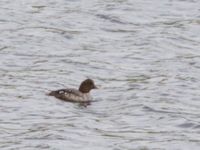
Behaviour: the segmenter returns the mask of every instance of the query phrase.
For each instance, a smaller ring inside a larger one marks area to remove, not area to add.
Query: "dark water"
[[[199,80],[200,74],[200,0],[91,0],[47,0],[0,0],[0,7],[0,103],[0,150],[62,150],[67,149],[72,150],[76,149],[87,150],[156,150],[200,150],[200,84]],[[101,89],[91,92],[96,102],[86,108],[70,103],[66,103],[45,95],[48,91],[66,87],[76,87],[87,77],[94,79]]]

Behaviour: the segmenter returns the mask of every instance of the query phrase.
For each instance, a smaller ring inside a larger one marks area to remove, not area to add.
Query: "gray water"
[[[200,74],[200,0],[56,0],[0,0],[0,7],[0,117],[0,150],[72,150],[76,149],[89,150],[200,150],[200,84],[199,80]],[[46,95],[49,91],[67,87],[77,88],[83,79],[92,78],[100,88],[91,92],[95,101],[87,107],[82,107],[76,104],[61,101]]]

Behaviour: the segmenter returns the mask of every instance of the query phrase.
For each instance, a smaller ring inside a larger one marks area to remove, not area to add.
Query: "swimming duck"
[[[69,89],[60,89],[55,91],[51,91],[48,95],[53,96],[57,98],[65,101],[74,102],[82,103],[89,102],[91,101],[90,90],[95,89],[97,89],[97,86],[95,85],[93,80],[91,79],[87,79],[83,81],[80,85],[78,90],[76,89],[71,88]]]

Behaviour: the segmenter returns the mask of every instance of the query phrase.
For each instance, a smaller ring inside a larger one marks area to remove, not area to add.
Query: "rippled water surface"
[[[76,149],[87,150],[200,150],[200,17],[200,0],[194,0],[72,0],[0,0],[0,7],[0,112],[0,150],[62,150],[67,149],[72,150]],[[45,95],[48,91],[66,87],[78,87],[81,81],[88,77],[94,79],[97,85],[101,86],[100,90],[91,91],[95,101],[89,107],[81,107],[77,104],[67,103]]]

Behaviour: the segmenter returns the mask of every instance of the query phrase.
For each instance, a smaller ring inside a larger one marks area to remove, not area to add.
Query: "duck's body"
[[[90,102],[92,99],[89,93],[90,91],[90,90],[98,88],[94,85],[94,84],[93,80],[89,79],[86,79],[86,80],[82,82],[79,88],[79,90],[70,88],[68,89],[61,89],[54,91],[50,92],[49,94],[50,96],[54,96],[59,99],[66,101],[73,102],[80,102],[78,103]]]
[[[50,96],[54,96],[59,99],[72,102],[84,102],[91,101],[91,97],[89,93],[83,93],[78,90],[74,89],[62,89],[54,91],[53,91],[49,93]]]

